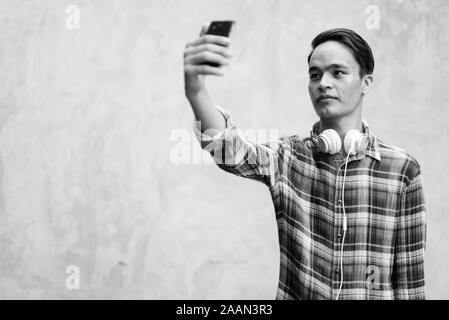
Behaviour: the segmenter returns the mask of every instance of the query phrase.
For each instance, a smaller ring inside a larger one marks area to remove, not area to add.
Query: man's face
[[[335,41],[327,41],[316,47],[312,54],[309,65],[309,82],[308,89],[315,111],[320,118],[325,119],[332,119],[344,117],[350,115],[361,105],[362,97],[362,80],[359,74],[359,66],[352,54],[351,50],[345,46]]]

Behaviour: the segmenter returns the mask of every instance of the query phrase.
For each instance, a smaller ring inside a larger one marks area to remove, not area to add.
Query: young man
[[[187,45],[184,55],[185,67],[185,92],[196,118],[194,129],[203,149],[209,150],[220,168],[235,175],[261,181],[269,187],[276,212],[280,249],[280,275],[276,299],[425,299],[424,282],[424,257],[426,230],[425,209],[420,166],[414,158],[399,148],[386,144],[372,134],[362,116],[363,100],[373,82],[374,59],[369,45],[354,31],[346,29],[333,29],[319,34],[312,42],[312,51],[309,56],[309,92],[313,106],[320,120],[313,125],[310,136],[302,139],[295,135],[280,137],[275,143],[257,144],[247,140],[237,128],[228,111],[215,105],[208,94],[204,81],[205,75],[225,75],[222,67],[230,63],[229,39],[205,34],[204,26],[200,37]],[[211,67],[205,62],[217,62],[221,67]]]

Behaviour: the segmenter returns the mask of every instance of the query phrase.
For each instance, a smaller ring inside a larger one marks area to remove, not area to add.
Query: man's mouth
[[[339,98],[329,95],[322,95],[320,96],[319,96],[317,100],[318,102],[324,100],[332,99],[336,100]]]

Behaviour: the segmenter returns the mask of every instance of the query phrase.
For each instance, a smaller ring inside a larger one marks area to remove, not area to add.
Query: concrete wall
[[[231,18],[238,22],[232,39],[233,63],[226,77],[208,80],[215,101],[231,111],[234,119],[242,129],[254,128],[279,129],[280,134],[306,135],[311,124],[317,119],[307,93],[307,56],[312,38],[325,29],[342,26],[357,30],[372,46],[376,57],[375,86],[365,101],[364,114],[375,134],[386,141],[406,149],[421,162],[428,210],[428,235],[426,269],[428,298],[449,299],[449,269],[447,189],[448,167],[448,115],[449,2],[445,0],[350,0],[336,1],[174,0],[24,1],[0,0],[0,298],[115,298],[178,299],[205,298],[274,298],[279,270],[279,254],[274,212],[268,190],[263,184],[228,175],[212,164],[177,163],[180,140],[194,161],[201,151],[191,135],[192,112],[184,96],[182,54],[186,42],[195,39],[202,23],[209,20]],[[374,22],[370,4],[379,9],[380,26]],[[79,9],[79,29],[76,19]]]

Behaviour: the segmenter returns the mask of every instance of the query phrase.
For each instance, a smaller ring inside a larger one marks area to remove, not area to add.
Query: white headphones
[[[336,131],[332,129],[328,129],[323,131],[318,137],[313,129],[317,123],[310,129],[312,139],[318,147],[319,151],[324,153],[335,154],[340,152],[341,146],[341,141],[340,137]],[[355,129],[352,129],[347,132],[344,139],[344,149],[346,153],[351,155],[359,153],[367,149],[368,142],[368,138],[369,132],[368,125],[366,121],[362,119],[363,126],[365,132],[363,133]]]

